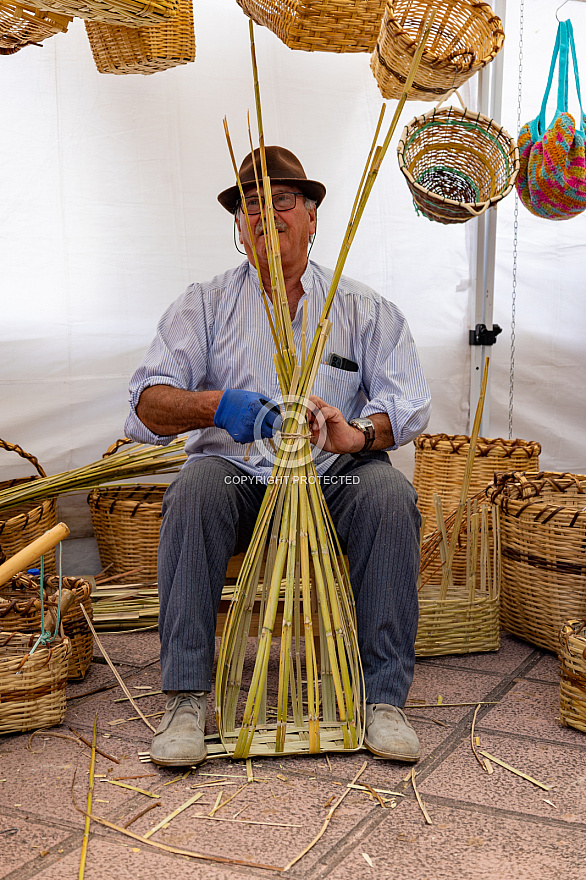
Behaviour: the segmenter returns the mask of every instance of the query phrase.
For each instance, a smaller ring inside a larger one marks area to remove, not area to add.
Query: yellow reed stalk
[[[451,568],[456,549],[458,536],[463,517],[470,484],[480,426],[485,399],[488,376],[489,357],[486,357],[479,398],[475,415],[461,491],[459,504],[457,510],[451,538],[448,549],[448,559],[443,573],[439,597],[445,600],[448,588],[451,584]]]
[[[97,712],[94,719],[91,757],[90,761],[89,782],[84,831],[78,876],[78,880],[83,880],[85,872],[85,868],[89,838],[89,834],[94,786],[96,751],[97,725]]]

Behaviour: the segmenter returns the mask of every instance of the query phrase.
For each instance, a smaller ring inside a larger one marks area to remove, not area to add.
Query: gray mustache
[[[287,231],[287,225],[279,217],[275,217],[275,226],[278,231]],[[263,230],[262,220],[259,220],[256,225],[255,230],[255,235],[260,235]]]

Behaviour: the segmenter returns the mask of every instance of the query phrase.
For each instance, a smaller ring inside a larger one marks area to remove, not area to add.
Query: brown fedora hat
[[[317,206],[321,203],[326,193],[326,188],[322,183],[307,179],[305,172],[298,158],[291,151],[279,146],[267,146],[265,150],[268,174],[272,183],[290,183],[299,188],[306,196],[315,201]],[[218,200],[225,209],[233,214],[238,206],[240,199],[240,194],[237,184],[218,194]],[[243,188],[256,184],[253,163],[253,154],[249,153],[243,161],[239,170],[239,177]],[[257,170],[259,181],[261,180],[260,152],[258,148],[254,152],[254,160]]]

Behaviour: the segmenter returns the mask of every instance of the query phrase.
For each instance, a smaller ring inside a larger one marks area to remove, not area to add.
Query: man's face
[[[305,207],[304,198],[299,188],[290,184],[273,184],[271,190],[273,195],[284,192],[294,192],[299,194],[294,208],[286,211],[274,210],[276,227],[278,232],[282,263],[284,267],[299,262],[306,265],[309,237],[315,233],[315,218],[316,212],[314,208],[309,210]],[[247,256],[254,266],[253,244],[261,264],[266,263],[266,249],[262,225],[263,214],[249,215],[252,232],[252,245],[248,232],[246,221],[242,208],[237,211],[236,219],[240,241],[244,246]],[[244,188],[244,196],[257,197],[256,187],[252,186]]]

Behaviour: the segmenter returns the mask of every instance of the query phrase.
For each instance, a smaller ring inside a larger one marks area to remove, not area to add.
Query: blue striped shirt
[[[247,261],[204,284],[192,284],[165,312],[158,325],[157,334],[130,382],[131,411],[125,425],[126,435],[140,442],[165,445],[174,437],[154,435],[137,417],[135,409],[144,388],[161,383],[192,391],[234,389],[255,391],[278,401],[282,400],[273,358],[275,351],[255,268]],[[331,351],[358,363],[357,373],[320,363],[312,393],[339,409],[347,419],[383,412],[389,415],[396,447],[404,445],[425,429],[430,415],[430,394],[406,319],[396,306],[365,285],[342,276],[329,317],[333,325],[326,345],[324,361]],[[272,470],[272,456],[253,445],[248,462],[244,460],[246,446],[236,443],[225,430],[213,427],[191,431],[184,447],[190,461],[201,455],[217,455],[228,459],[250,474],[267,477]],[[298,360],[301,356],[302,306],[306,298],[308,347],[319,320],[333,272],[309,261],[301,280],[304,292],[292,324]],[[318,474],[324,474],[337,456],[319,451],[315,459]]]

